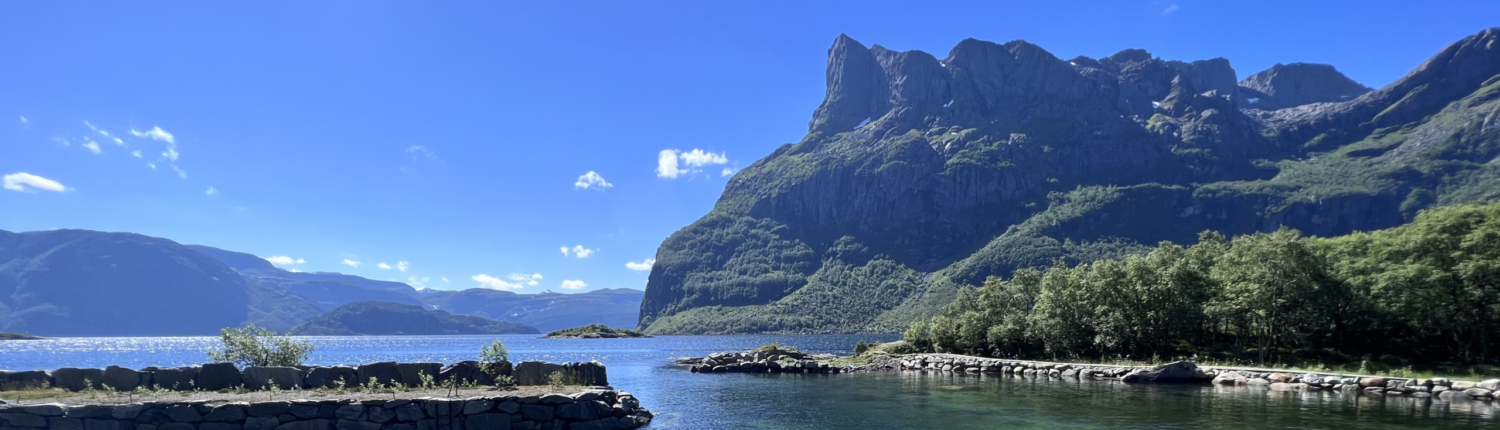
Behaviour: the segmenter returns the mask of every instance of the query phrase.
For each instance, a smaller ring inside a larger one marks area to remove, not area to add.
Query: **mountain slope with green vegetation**
[[[897,52],[839,37],[829,51],[828,90],[802,141],[783,146],[734,175],[712,212],[667,238],[659,248],[641,308],[638,328],[648,333],[892,332],[938,313],[964,289],[1023,268],[1120,258],[1149,251],[1159,242],[1193,243],[1202,230],[1236,235],[1290,228],[1319,237],[1400,226],[1430,206],[1489,200],[1500,194],[1500,42],[1500,32],[1491,28],[1452,44],[1399,80],[1374,92],[1341,76],[1331,66],[1281,65],[1240,82],[1227,60],[1166,61],[1136,49],[1106,57],[1063,60],[1030,43],[963,40],[942,60],[920,51]]]
[[[913,324],[903,339],[916,350],[1008,357],[1159,360],[1176,358],[1260,364],[1357,363],[1362,367],[1402,367],[1414,364],[1491,364],[1500,362],[1500,351],[1490,348],[1500,337],[1500,202],[1443,207],[1421,212],[1412,223],[1388,229],[1327,238],[1305,237],[1290,228],[1229,238],[1209,230],[1190,248],[1166,242],[1144,253],[1074,265],[1060,259],[1046,269],[1021,268],[1007,279],[992,277],[978,287],[963,287],[936,317]]]

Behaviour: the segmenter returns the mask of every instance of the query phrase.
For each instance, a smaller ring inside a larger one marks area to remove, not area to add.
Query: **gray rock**
[[[354,367],[342,366],[331,366],[329,367],[315,367],[308,371],[306,376],[303,382],[304,386],[311,388],[339,388],[341,383],[349,387],[354,387],[362,382],[358,380],[357,371]]]
[[[1490,379],[1479,382],[1475,386],[1476,388],[1480,388],[1491,391],[1500,391],[1500,379]]]
[[[279,419],[274,417],[250,417],[245,422],[243,426],[243,430],[272,430],[281,424]]]
[[[128,426],[120,421],[109,419],[84,419],[84,426],[86,430],[133,430],[133,425]],[[239,430],[238,428],[233,430]]]
[[[117,406],[112,409],[110,417],[119,420],[131,420],[136,418],[140,413],[146,409],[146,406],[141,404],[130,404],[126,405],[121,405]]]
[[[52,372],[54,386],[71,391],[80,391],[90,388],[89,385],[93,388],[102,388],[102,384],[104,379],[104,371],[100,369],[60,368]]]
[[[207,391],[217,391],[234,387],[243,383],[241,372],[231,363],[210,363],[204,365],[200,368],[195,382],[197,388]]]
[[[165,423],[156,428],[159,430],[195,430],[194,424],[186,423]]]
[[[362,404],[345,404],[336,409],[334,413],[335,417],[341,420],[364,420],[366,407]]]
[[[415,404],[405,404],[397,407],[396,410],[398,420],[410,422],[411,421],[416,421],[425,418],[422,408]]]
[[[54,417],[63,416],[65,412],[65,409],[63,405],[55,403],[48,403],[50,404],[45,404],[25,406],[21,407],[21,411],[30,414],[49,417]]]
[[[39,370],[33,370],[31,371],[23,371],[5,372],[4,378],[0,379],[0,383],[12,388],[39,388],[43,386],[52,384],[52,379],[47,372]]]
[[[511,427],[510,415],[494,413],[485,413],[483,414],[471,415],[466,418],[464,428],[466,430],[509,430]]]
[[[247,388],[253,390],[268,390],[272,384],[280,389],[286,390],[303,387],[302,370],[294,367],[265,367],[253,366],[245,368],[241,375],[243,385]]]
[[[401,363],[396,366],[401,379],[407,386],[420,386],[422,383],[421,375],[425,374],[436,382],[436,377],[440,374],[442,367],[442,363]]]
[[[395,418],[396,414],[394,410],[378,406],[367,406],[367,420],[378,423],[385,423]]]
[[[314,420],[294,421],[279,425],[275,430],[329,430],[332,424],[332,421],[325,419],[312,419]]]
[[[465,402],[463,409],[463,413],[466,415],[474,415],[490,411],[494,408],[496,402],[494,400],[486,399],[473,399]]]
[[[113,388],[118,391],[131,391],[140,385],[141,378],[140,373],[132,369],[115,366],[109,366],[104,370],[103,377],[103,384]]]
[[[546,422],[551,420],[554,414],[554,408],[550,406],[538,405],[523,405],[521,409],[522,415],[525,420]]]
[[[548,385],[551,373],[564,371],[561,365],[537,361],[524,361],[514,367],[514,378],[517,385],[527,386],[542,385]]]
[[[196,366],[189,367],[165,368],[150,369],[151,381],[151,386],[155,388],[160,388],[186,391],[196,387],[195,379],[197,378],[200,368]]]
[[[1477,388],[1471,388],[1464,390],[1465,394],[1472,398],[1488,398],[1492,397],[1492,391],[1487,389],[1481,388],[1475,387]]]
[[[393,362],[379,362],[360,365],[357,370],[357,384],[352,384],[358,386],[362,386],[368,383],[371,378],[375,378],[378,383],[384,386],[393,386],[402,382],[402,376],[399,371],[397,363]]]
[[[336,422],[335,428],[338,430],[380,430],[380,424],[371,422],[355,420],[341,419]]]
[[[45,417],[23,413],[0,413],[0,421],[15,427],[47,427],[47,420]]]
[[[114,409],[110,406],[102,405],[75,405],[67,408],[65,415],[70,418],[77,418],[81,419],[94,418],[110,418]]]
[[[183,423],[196,422],[203,421],[203,416],[194,406],[185,404],[177,404],[179,405],[168,406],[163,414],[174,422]]]
[[[1132,371],[1121,377],[1121,382],[1134,383],[1199,383],[1208,382],[1213,379],[1194,364],[1189,362],[1173,362],[1148,369]]]
[[[290,405],[287,412],[299,419],[307,419],[316,418],[320,409],[318,404],[311,402],[298,402]]]
[[[229,403],[216,406],[204,416],[204,421],[215,422],[243,422],[248,415],[248,403]]]
[[[457,363],[451,364],[444,367],[440,370],[436,378],[438,383],[445,383],[451,380],[456,380],[460,385],[472,382],[478,383],[475,374],[478,370],[478,361],[463,361]]]
[[[290,402],[266,401],[268,402],[259,402],[251,403],[248,408],[249,415],[255,417],[277,417],[283,414],[289,414],[292,409]]]
[[[49,429],[54,430],[84,430],[83,422],[81,419],[71,418],[51,418],[49,421]]]
[[[199,425],[198,430],[242,430],[243,424],[236,422],[233,423],[229,422],[206,422]]]

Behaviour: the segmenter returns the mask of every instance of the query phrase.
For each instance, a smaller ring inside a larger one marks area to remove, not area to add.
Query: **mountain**
[[[604,324],[619,327],[634,326],[638,318],[643,291],[630,289],[604,289],[575,294],[542,293],[526,294],[478,288],[456,291],[430,289],[419,291],[405,283],[373,280],[346,274],[293,272],[278,268],[262,258],[250,254],[197,245],[189,247],[219,259],[250,281],[294,293],[313,301],[324,311],[351,303],[371,301],[417,305],[463,315],[470,315],[533,326],[547,331],[593,324]]]
[[[1239,81],[1228,60],[1166,61],[1134,48],[1103,58],[1061,59],[1023,40],[1000,44],[969,39],[958,43],[942,61],[925,52],[869,47],[841,34],[828,52],[827,91],[801,142],[784,145],[734,175],[711,212],[661,243],[643,300],[638,327],[648,333],[839,332],[895,332],[950,301],[958,287],[1060,259],[1086,261],[1137,253],[1162,240],[1191,244],[1204,229],[1235,235],[1289,226],[1320,237],[1391,227],[1409,221],[1424,207],[1496,198],[1500,190],[1500,30],[1488,29],[1452,44],[1397,81],[1373,92],[1325,65],[1282,64]]]
[[[435,308],[459,314],[472,315],[533,326],[543,331],[551,331],[593,324],[601,324],[614,327],[633,327],[637,321],[644,291],[624,288],[596,290],[577,294],[562,294],[547,292],[532,294],[519,294],[511,292],[477,288],[459,291],[423,290],[422,301]]]
[[[309,319],[290,331],[297,335],[424,335],[493,334],[535,334],[540,332],[537,328],[525,325],[491,320],[473,316],[454,315],[442,310],[429,310],[419,306],[382,302],[370,302],[366,301],[342,305],[322,315]]]
[[[314,302],[324,311],[349,303],[364,301],[377,301],[419,305],[423,304],[418,298],[418,291],[405,283],[389,281],[378,281],[356,276],[324,272],[312,273],[287,271],[276,267],[263,258],[250,254],[224,250],[202,245],[188,245],[193,249],[220,260],[248,279],[261,284],[285,290],[302,296]]]
[[[251,323],[273,328],[287,328],[318,312],[314,306],[300,297],[248,282],[220,261],[169,240],[127,233],[108,233],[80,230],[56,230],[20,233],[0,231],[0,331],[27,332],[44,336],[200,335],[217,333],[219,329]]]

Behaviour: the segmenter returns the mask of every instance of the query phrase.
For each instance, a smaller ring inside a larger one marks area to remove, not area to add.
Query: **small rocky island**
[[[647,338],[651,336],[638,332],[632,330],[611,328],[602,324],[592,324],[586,326],[554,331],[547,334],[544,338],[568,338],[591,339],[628,338]]]

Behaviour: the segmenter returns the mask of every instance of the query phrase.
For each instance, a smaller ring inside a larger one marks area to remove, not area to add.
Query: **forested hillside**
[[[1412,224],[1384,230],[1317,239],[1286,229],[1227,238],[1217,232],[1204,232],[1197,243],[1188,247],[1166,242],[1142,254],[1075,265],[1059,260],[1046,269],[1020,269],[1007,279],[991,277],[980,288],[964,287],[939,316],[913,324],[904,337],[915,349],[992,356],[1035,358],[1143,359],[1184,357],[1262,363],[1314,361],[1344,363],[1371,360],[1388,365],[1415,363],[1496,363],[1500,352],[1491,348],[1500,336],[1500,203],[1446,207],[1422,212]]]

